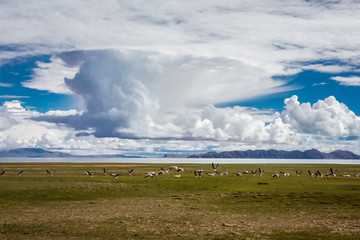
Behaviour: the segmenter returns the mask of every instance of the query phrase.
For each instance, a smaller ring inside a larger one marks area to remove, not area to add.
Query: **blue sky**
[[[31,2],[17,1],[0,3],[0,16],[2,37],[0,43],[0,148],[37,147],[60,150],[74,154],[109,153],[161,156],[166,153],[187,153],[232,150],[261,149],[306,150],[314,147],[326,152],[341,149],[360,153],[360,107],[358,101],[360,86],[360,29],[359,4],[351,1],[332,2],[318,1],[222,1],[197,1],[187,2],[105,1],[100,4],[96,1],[36,1]]]

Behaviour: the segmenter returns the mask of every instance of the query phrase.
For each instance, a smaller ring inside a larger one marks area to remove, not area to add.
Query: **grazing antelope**
[[[48,170],[45,171],[51,176],[53,176],[53,174],[55,171],[55,170],[51,172]]]
[[[132,170],[128,170],[128,174],[130,177],[134,169],[130,169]]]
[[[280,174],[276,173],[271,176],[273,177],[279,177],[279,175]]]
[[[19,177],[20,177],[23,172],[23,170],[19,170],[17,173]]]
[[[302,172],[303,171],[297,170],[295,170],[297,176],[299,176]]]
[[[242,176],[244,174],[242,173],[236,173],[237,176]]]
[[[243,174],[249,174],[249,172],[247,171],[243,171]]]
[[[184,170],[184,169],[179,167],[177,170],[177,172],[181,172],[179,171],[183,172]]]
[[[284,173],[283,176],[290,176],[290,173]]]
[[[1,172],[0,175],[1,176],[3,176],[5,174],[5,170]]]

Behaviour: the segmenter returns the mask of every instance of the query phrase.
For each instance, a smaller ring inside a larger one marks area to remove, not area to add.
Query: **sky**
[[[31,147],[77,154],[118,154],[148,156],[162,156],[169,153],[180,154],[253,149],[304,150],[315,148],[325,152],[341,149],[360,154],[360,106],[359,102],[360,84],[360,1],[338,1],[224,0],[164,1],[68,0],[56,1],[34,0],[1,0],[0,6],[0,150]]]

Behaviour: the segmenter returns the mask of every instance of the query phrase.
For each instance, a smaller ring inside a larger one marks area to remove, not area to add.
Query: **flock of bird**
[[[157,172],[153,171],[147,172],[144,176],[144,178],[152,178],[159,175],[168,174],[171,172],[176,172],[176,174],[172,176],[175,178],[181,178],[181,172],[184,172],[184,168],[176,166],[170,166],[168,169],[160,168],[161,170]],[[211,165],[213,172],[207,172],[201,169],[195,170],[193,171],[195,178],[201,178],[205,174],[213,177],[217,175],[221,176],[225,176],[230,175],[228,171],[219,172],[218,169],[219,164],[212,163]],[[321,173],[319,170],[312,172],[309,170],[307,171],[310,177],[316,177],[320,178],[332,176],[335,177],[337,176],[337,169],[330,168],[330,172],[325,172]],[[248,171],[248,170],[236,173],[236,176],[242,176],[250,174],[254,176],[259,175],[261,178],[265,172],[259,168],[257,169]],[[270,176],[275,177],[285,176],[286,177],[290,176],[290,172],[279,171],[278,173],[274,173]],[[85,171],[84,174],[94,178],[95,172]],[[119,175],[120,177],[120,173],[112,173],[109,175],[116,179]],[[296,169],[295,172],[296,176],[300,176],[302,173],[302,171]],[[55,171],[46,170],[51,178],[55,172]],[[346,178],[351,177],[351,175],[345,172],[342,176]],[[20,177],[24,170],[18,170],[16,174]],[[134,170],[133,168],[128,171],[128,176],[131,176]],[[103,171],[103,175],[107,177],[107,171],[104,167]],[[4,169],[0,174],[0,176],[4,176],[6,171]],[[356,174],[356,177],[360,177],[360,172]]]

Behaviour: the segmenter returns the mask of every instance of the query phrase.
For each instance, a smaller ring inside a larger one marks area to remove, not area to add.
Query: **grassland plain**
[[[0,171],[6,171],[0,179],[0,239],[323,239],[360,239],[360,178],[354,177],[360,170],[360,165],[333,165],[227,164],[219,165],[218,172],[229,171],[229,176],[205,176],[195,179],[193,172],[196,168],[212,172],[211,165],[177,164],[186,170],[180,173],[172,172],[152,178],[143,178],[148,171],[159,171],[160,167],[169,168],[168,164],[113,164],[29,163],[0,163]],[[306,170],[328,172],[330,167],[338,169],[337,177],[311,178]],[[250,175],[236,176],[237,172],[254,170],[260,167],[265,171],[263,177]],[[289,177],[281,176],[275,179],[272,174],[281,171],[292,173]],[[85,171],[95,172],[94,178],[84,174]],[[116,179],[108,175],[116,172],[121,175]],[[54,176],[50,177],[46,170],[55,170]],[[299,177],[295,175],[295,169],[303,170]],[[127,171],[134,168],[133,176],[128,176]],[[108,176],[103,176],[103,168],[107,168]],[[17,176],[17,170],[23,170],[22,177]],[[172,178],[176,174],[181,174],[181,178]],[[352,177],[344,177],[345,172]]]

